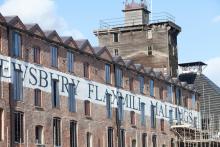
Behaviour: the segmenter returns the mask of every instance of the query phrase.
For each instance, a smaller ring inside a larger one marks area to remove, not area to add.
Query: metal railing
[[[149,24],[162,22],[166,22],[170,21],[175,23],[175,17],[172,15],[166,12],[162,12],[158,13],[152,13],[150,18],[149,21],[150,22],[141,22],[145,19],[140,16],[134,17],[129,19],[125,19],[125,17],[117,18],[108,19],[100,20],[100,29],[107,29],[121,27],[137,25],[144,24]]]

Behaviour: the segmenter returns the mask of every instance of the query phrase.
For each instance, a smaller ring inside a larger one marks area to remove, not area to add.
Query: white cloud
[[[213,22],[215,23],[220,22],[220,16],[217,16],[213,18]]]
[[[41,27],[42,29],[49,30],[57,30],[58,33],[62,35],[69,35],[74,37],[75,38],[83,38],[83,36],[81,32],[71,27],[62,17],[57,14],[56,9],[56,5],[54,0],[5,0],[3,4],[1,5],[0,6],[0,12],[4,15],[18,15],[21,20],[25,23],[38,23]]]
[[[209,78],[216,84],[219,86],[220,86],[220,57],[215,57],[217,58],[213,58],[209,60],[206,62],[208,65],[204,72],[208,77]]]

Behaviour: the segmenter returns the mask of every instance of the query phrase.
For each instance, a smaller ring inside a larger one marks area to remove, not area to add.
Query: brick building
[[[94,31],[95,36],[96,35],[100,45],[108,47],[108,48],[113,56],[120,56],[124,59],[132,60],[136,63],[143,64],[144,66],[151,67],[169,75],[176,77],[179,74],[177,73],[178,67],[178,54],[177,39],[178,35],[181,31],[181,27],[175,23],[175,18],[171,14],[167,13],[153,13],[151,16],[153,16],[150,20],[150,12],[147,6],[143,1],[137,2],[134,0],[131,2],[126,1],[123,12],[124,16],[123,18],[109,19],[100,21],[100,28]]]
[[[15,16],[4,17],[0,14],[0,67],[1,71],[0,100],[0,147],[7,147],[78,147],[117,147],[162,147],[174,147],[176,143],[177,137],[175,133],[171,131],[171,126],[177,124],[189,124],[192,128],[197,127],[199,112],[199,100],[198,93],[189,85],[184,82],[180,82],[177,78],[173,78],[160,72],[156,72],[151,68],[146,68],[140,64],[135,64],[130,60],[124,60],[119,56],[113,58],[106,47],[92,47],[88,40],[75,40],[71,37],[61,37],[54,31],[44,31],[36,24],[23,24],[19,17]]]

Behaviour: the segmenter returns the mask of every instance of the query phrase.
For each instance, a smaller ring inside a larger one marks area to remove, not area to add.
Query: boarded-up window
[[[84,76],[85,78],[89,78],[89,63],[84,63],[83,66],[84,72]]]
[[[40,64],[40,48],[34,47],[33,49],[34,61],[35,63]]]
[[[134,82],[133,77],[129,77],[129,85],[130,91],[133,91],[134,89],[133,82],[133,80]]]
[[[90,101],[87,100],[84,102],[85,106],[85,115],[87,116],[91,116],[91,105]]]
[[[39,89],[35,89],[34,91],[35,105],[35,106],[40,107],[42,106],[41,99],[41,90]]]
[[[136,112],[132,111],[130,113],[131,120],[131,124],[134,125],[135,125],[136,121],[135,123],[135,113]]]
[[[161,131],[164,131],[164,119],[161,119],[160,121],[161,127]]]

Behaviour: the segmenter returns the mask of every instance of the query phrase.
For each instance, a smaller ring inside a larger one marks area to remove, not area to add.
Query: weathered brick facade
[[[77,77],[89,83],[98,83],[104,86],[99,89],[106,87],[115,88],[115,66],[119,66],[123,71],[123,88],[116,88],[120,91],[130,91],[133,95],[138,95],[147,100],[151,99],[159,103],[164,104],[168,103],[167,92],[167,84],[182,88],[182,93],[181,102],[186,97],[188,104],[187,106],[177,106],[175,100],[175,92],[173,92],[173,105],[193,112],[191,94],[196,92],[187,84],[179,82],[179,80],[144,68],[140,65],[128,64],[128,62],[118,58],[113,58],[109,52],[104,48],[95,49],[86,41],[74,41],[72,38],[60,37],[55,31],[43,32],[38,25],[24,25],[18,17],[6,17],[0,16],[1,42],[1,65],[7,64],[2,58],[5,57],[16,64],[21,62],[23,67],[31,65],[36,69],[43,69],[47,72],[57,71],[61,75],[65,74],[69,76]],[[42,90],[41,94],[42,106],[39,108],[34,105],[34,91],[33,87],[24,86],[23,93],[23,101],[17,101],[13,100],[12,81],[1,80],[1,92],[0,107],[3,111],[2,131],[3,136],[0,142],[0,147],[36,147],[35,138],[35,126],[39,125],[43,127],[43,144],[47,147],[53,147],[53,118],[57,117],[61,119],[61,147],[70,147],[70,121],[74,119],[77,123],[77,143],[79,147],[85,147],[87,143],[86,138],[87,131],[92,134],[92,146],[97,147],[107,147],[107,131],[108,127],[112,127],[114,136],[113,141],[115,147],[118,146],[118,139],[116,113],[116,107],[113,107],[113,114],[111,120],[106,117],[106,106],[95,102],[95,98],[81,97],[79,93],[76,103],[76,112],[69,112],[68,105],[68,97],[60,94],[60,108],[52,108],[51,93],[45,90],[43,86],[38,85]],[[135,125],[131,125],[130,109],[126,108],[124,114],[124,119],[120,127],[125,129],[125,147],[130,147],[134,138],[136,141],[136,147],[141,147],[143,142],[142,137],[143,132],[147,134],[147,142],[148,146],[152,146],[152,136],[157,135],[157,146],[161,147],[162,145],[171,146],[171,138],[176,139],[175,134],[170,131],[170,122],[165,119],[164,131],[161,131],[160,117],[157,117],[155,129],[151,128],[151,122],[150,111],[146,111],[146,124],[142,126],[139,110],[135,110]],[[20,144],[14,142],[15,128],[14,123],[15,119],[13,115],[15,111],[23,112],[24,116],[23,125],[23,135],[24,141]],[[11,58],[12,34],[15,30],[22,36],[22,55],[16,59]],[[51,67],[51,54],[50,47],[55,45],[58,49],[58,68]],[[74,73],[68,73],[67,71],[67,51],[74,52]],[[105,63],[111,64],[111,84],[105,84]],[[33,62],[33,47],[38,47],[40,50],[40,65]],[[91,103],[91,117],[85,116],[84,100],[89,100]],[[140,75],[144,76],[144,92],[140,95],[139,88],[139,83],[138,76]],[[89,63],[89,68],[90,74],[89,79],[84,77],[83,63]],[[149,79],[154,80],[154,97],[150,96]],[[129,89],[129,77],[133,77],[133,92]],[[14,68],[11,64],[8,70],[4,65],[0,68],[5,72]],[[162,93],[163,97],[161,99],[160,92],[161,87],[163,87]],[[199,105],[198,96],[195,105]],[[2,78],[7,79],[6,75],[2,74]],[[84,91],[87,95],[89,91]],[[195,111],[199,111],[196,106]],[[22,71],[24,75],[26,71]],[[33,75],[31,79],[33,80]],[[78,90],[83,91],[83,89]]]

